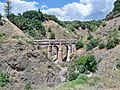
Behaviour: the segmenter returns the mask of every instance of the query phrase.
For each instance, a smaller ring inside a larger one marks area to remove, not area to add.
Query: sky
[[[12,4],[12,12],[16,14],[18,13],[22,13],[29,10],[36,10],[40,9],[43,13],[54,15],[60,20],[65,21],[82,20],[82,21],[85,20],[99,20],[105,18],[106,15],[111,11],[112,11],[114,4],[115,0],[11,0]],[[0,0],[0,13],[4,14],[4,4],[6,0]]]

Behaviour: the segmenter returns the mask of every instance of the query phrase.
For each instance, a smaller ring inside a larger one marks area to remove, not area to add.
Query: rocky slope
[[[32,86],[37,85],[43,85],[43,84],[47,86],[52,86],[56,85],[61,82],[59,77],[58,75],[60,70],[61,69],[54,64],[54,63],[47,59],[46,54],[40,49],[36,48],[36,46],[31,44],[29,39],[25,36],[21,30],[20,30],[10,22],[6,19],[4,19],[4,25],[2,26],[0,26],[0,33],[4,35],[3,37],[4,37],[0,43],[0,71],[3,72],[7,73],[10,77],[11,79],[11,83],[7,85],[7,87],[6,88],[2,88],[2,90],[24,90],[24,88],[27,82],[29,82]]]

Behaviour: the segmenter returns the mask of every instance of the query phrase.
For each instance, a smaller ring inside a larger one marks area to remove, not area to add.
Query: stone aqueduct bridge
[[[57,39],[53,40],[47,40],[49,39],[45,40],[36,40],[34,41],[36,44],[42,46],[40,47],[44,47],[47,46],[48,48],[48,58],[51,59],[51,54],[55,49],[56,53],[56,57],[55,60],[59,60],[62,61],[63,59],[63,51],[66,47],[66,53],[65,51],[66,55],[66,61],[69,61],[70,60],[70,56],[73,52],[75,50],[75,46],[76,40],[74,39],[65,39],[55,40]]]

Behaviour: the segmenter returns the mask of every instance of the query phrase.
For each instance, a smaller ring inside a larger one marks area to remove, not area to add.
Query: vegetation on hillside
[[[10,83],[10,79],[8,75],[6,73],[0,72],[0,87],[4,87],[5,86],[9,83]]]
[[[67,78],[69,81],[75,80],[81,73],[84,73],[85,74],[89,72],[94,72],[92,73],[96,72],[97,68],[97,63],[95,58],[94,55],[91,55],[87,54],[89,55],[82,56],[75,60],[74,63],[70,64],[68,69]]]
[[[42,24],[41,20],[42,21],[41,17],[42,19],[42,14],[36,11],[27,11],[22,14],[14,15],[15,14],[10,14],[9,19],[12,23],[13,23],[23,31],[27,34],[34,38],[35,39],[42,39],[40,38],[45,37],[46,33],[46,31],[43,25]]]
[[[70,30],[74,31],[74,29],[79,29],[81,27],[83,30],[88,29],[91,31],[94,31],[101,25],[102,21],[100,20],[96,21],[94,20],[92,21],[76,21],[70,22],[68,21],[64,22],[67,28]]]
[[[116,0],[114,4],[114,7],[113,12],[116,14],[120,13],[120,0]]]
[[[120,43],[120,38],[118,33],[116,29],[114,30],[110,30],[108,33],[108,38],[106,48],[109,49],[113,48]]]
[[[58,20],[54,15],[50,15],[44,14],[41,12],[39,11],[41,10],[36,11],[30,10],[31,11],[27,11],[22,14],[14,15],[15,14],[10,14],[9,16],[9,20],[13,23],[23,31],[27,34],[34,38],[35,39],[41,39],[45,37],[46,37],[46,31],[43,25],[42,26],[42,22],[49,20],[52,20],[63,26],[64,26],[63,22]]]
[[[106,20],[109,20],[114,18],[115,17],[119,17],[120,15],[120,0],[116,0],[114,3],[114,7],[112,11],[113,12],[111,12],[106,16]]]
[[[81,48],[83,48],[84,44],[82,40],[79,40],[77,41],[75,46],[77,50]]]

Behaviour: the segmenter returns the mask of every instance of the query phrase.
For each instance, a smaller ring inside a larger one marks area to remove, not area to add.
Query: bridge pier
[[[60,45],[58,47],[58,61],[59,59],[61,63],[63,59],[63,52],[62,48],[63,50],[62,45],[60,41]]]
[[[51,59],[52,47],[53,46],[49,44],[48,47],[48,59]]]
[[[70,61],[70,57],[72,52],[72,45],[68,45],[68,48],[67,59],[66,61]]]

